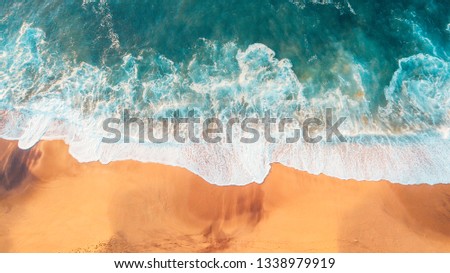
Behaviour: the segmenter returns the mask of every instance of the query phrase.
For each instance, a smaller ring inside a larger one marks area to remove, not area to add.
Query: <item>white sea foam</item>
[[[353,14],[354,15],[356,15],[356,13],[348,0],[289,0],[289,2],[296,6],[296,7],[300,9],[304,9],[305,8],[307,4],[322,5],[330,5],[341,11],[347,11]]]
[[[385,91],[387,104],[375,113],[369,108],[363,79],[368,71],[342,49],[338,53],[343,63],[336,63],[333,72],[340,73],[341,85],[337,88],[323,92],[312,98],[306,99],[302,92],[311,81],[300,82],[293,71],[289,60],[276,58],[275,52],[263,44],[254,44],[243,50],[233,43],[222,44],[205,40],[186,68],[151,50],[139,56],[123,55],[123,63],[115,67],[99,67],[86,63],[77,63],[52,54],[44,34],[40,29],[24,24],[17,39],[0,50],[0,108],[1,112],[0,137],[19,140],[20,148],[30,148],[41,139],[62,139],[69,144],[70,153],[81,162],[99,161],[103,163],[130,159],[145,162],[155,162],[187,168],[214,184],[222,185],[235,184],[242,185],[252,182],[262,182],[269,171],[272,163],[277,162],[315,174],[321,173],[346,179],[371,180],[386,179],[404,184],[427,183],[448,183],[450,176],[450,145],[448,137],[450,114],[450,74],[448,61],[424,54],[415,55],[399,60],[398,67]],[[278,117],[294,117],[299,119],[318,114],[326,107],[335,108],[335,116],[345,116],[348,120],[341,129],[348,138],[346,143],[339,142],[310,144],[299,142],[295,144],[258,142],[253,144],[246,144],[235,141],[230,144],[181,144],[173,141],[163,144],[140,143],[126,144],[107,144],[100,142],[106,133],[101,129],[104,118],[119,116],[124,109],[129,109],[141,117],[186,116],[191,113],[205,118],[213,116],[225,120],[234,115],[260,116],[267,111]],[[153,73],[137,73],[144,68]],[[341,92],[345,87],[355,92]]]

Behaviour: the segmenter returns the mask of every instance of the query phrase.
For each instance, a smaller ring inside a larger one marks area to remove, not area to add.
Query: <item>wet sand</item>
[[[407,186],[386,182],[370,182],[346,181],[321,175],[317,176],[274,164],[263,185],[232,186],[222,187],[209,184],[198,176],[183,168],[129,161],[111,163],[107,165],[96,163],[79,163],[69,155],[67,146],[62,141],[43,141],[30,150],[24,151],[17,148],[17,143],[1,140],[0,146],[0,252],[450,252],[450,185],[429,185]]]

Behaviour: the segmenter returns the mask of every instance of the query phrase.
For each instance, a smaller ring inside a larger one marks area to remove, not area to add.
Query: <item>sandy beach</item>
[[[97,162],[80,164],[69,155],[67,145],[60,141],[43,141],[30,150],[24,151],[17,148],[17,143],[2,140],[0,159],[0,252],[450,252],[450,185],[429,185],[407,186],[386,182],[372,182],[346,181],[321,175],[317,176],[274,164],[269,175],[263,184],[223,187],[212,185],[183,168],[129,161],[103,165]]]

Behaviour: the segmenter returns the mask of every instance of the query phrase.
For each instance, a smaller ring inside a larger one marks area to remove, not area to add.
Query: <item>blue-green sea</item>
[[[167,0],[163,1],[107,0],[0,0],[0,138],[19,140],[20,148],[28,149],[42,139],[62,139],[69,144],[71,154],[80,162],[95,161],[108,162],[127,159],[181,166],[193,171],[212,183],[223,185],[262,182],[275,161],[316,174],[321,173],[347,179],[370,180],[386,179],[405,184],[428,183],[450,183],[450,0],[401,0],[397,1],[327,0]],[[224,121],[232,117],[259,117],[269,112],[277,118],[292,117],[299,119],[320,114],[325,108],[332,108],[336,117],[347,117],[342,132],[349,140],[344,143],[269,143],[262,141],[255,143],[183,144],[172,142],[162,144],[148,143],[102,143],[102,121],[110,117],[120,117],[125,109],[140,117],[196,116],[201,118],[216,117]]]

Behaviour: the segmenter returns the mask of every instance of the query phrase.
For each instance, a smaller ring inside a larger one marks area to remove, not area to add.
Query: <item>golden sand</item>
[[[347,181],[321,175],[317,176],[274,164],[269,175],[262,185],[232,186],[221,187],[209,184],[198,176],[183,168],[129,161],[111,163],[107,165],[96,163],[79,163],[69,155],[67,146],[62,141],[46,141],[27,151],[19,150],[15,142],[0,141],[0,189],[0,252],[265,252],[450,252],[450,185],[429,185],[407,186],[383,182],[369,182]]]

